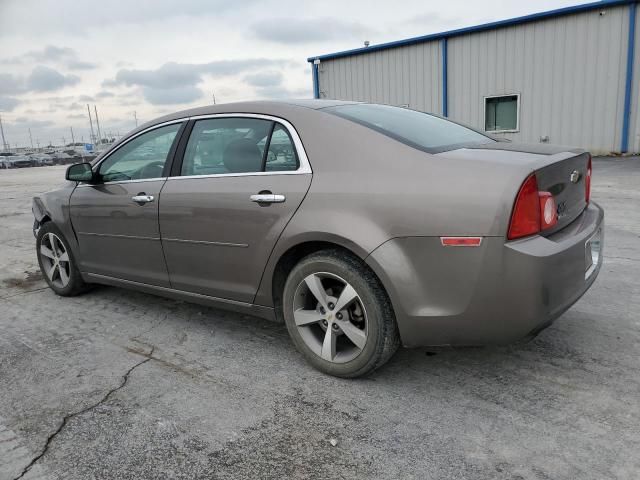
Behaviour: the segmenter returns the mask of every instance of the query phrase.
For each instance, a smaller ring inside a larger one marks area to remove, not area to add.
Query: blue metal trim
[[[318,72],[319,65],[315,64],[312,64],[312,73],[313,91],[314,99],[318,99],[320,98],[319,91],[319,74],[318,76],[319,70]]]
[[[552,10],[504,20],[432,34],[391,42],[338,52],[319,56],[310,57],[306,60],[312,63],[315,59],[326,60],[373,52],[398,47],[458,36],[466,34],[522,24],[544,19],[553,18],[566,15],[617,6],[631,4],[635,4],[637,0],[603,0],[595,2]]]
[[[444,117],[448,117],[448,41],[446,37],[441,40],[442,60],[442,114]]]
[[[621,153],[627,153],[629,150],[629,140],[630,120],[631,108],[633,93],[633,76],[635,48],[635,39],[637,8],[636,2],[629,5],[629,18],[628,41],[626,72],[625,91],[623,115],[623,120],[621,146]]]

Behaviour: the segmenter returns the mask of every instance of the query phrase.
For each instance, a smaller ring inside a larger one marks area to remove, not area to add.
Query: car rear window
[[[495,140],[479,132],[459,124],[434,115],[403,108],[385,105],[365,104],[351,104],[324,108],[323,111],[328,112],[360,124],[417,149],[432,153],[436,153],[481,144],[493,143]]]

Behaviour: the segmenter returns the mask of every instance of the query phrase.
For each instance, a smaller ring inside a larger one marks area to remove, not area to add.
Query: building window
[[[485,97],[485,131],[492,132],[515,132],[519,130],[519,106],[520,100],[519,95],[509,95]]]

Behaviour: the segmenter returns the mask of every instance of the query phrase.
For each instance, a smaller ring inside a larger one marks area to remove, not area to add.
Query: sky
[[[7,141],[13,146],[60,144],[71,141],[71,127],[76,141],[89,141],[88,105],[97,106],[102,132],[120,136],[135,127],[135,116],[140,124],[169,112],[213,103],[214,94],[217,103],[259,99],[312,98],[312,79],[307,57],[364,46],[365,39],[375,44],[508,18],[581,3],[574,0],[486,0],[479,2],[464,0],[433,1],[425,0],[319,0],[311,2],[284,0],[0,0],[0,112]]]

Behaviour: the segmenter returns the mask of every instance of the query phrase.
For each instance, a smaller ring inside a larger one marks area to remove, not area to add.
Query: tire
[[[392,305],[378,278],[360,259],[346,252],[336,249],[317,252],[302,259],[291,271],[284,286],[283,297],[283,313],[286,326],[296,348],[313,367],[329,375],[345,378],[353,378],[367,375],[387,362],[398,348],[400,341]],[[345,308],[341,308],[345,298],[355,297]],[[323,289],[325,297],[322,301],[313,292],[322,294]],[[323,300],[327,305],[327,310],[322,307]]]
[[[73,254],[66,239],[58,227],[50,221],[42,225],[37,234],[36,244],[38,261],[43,276],[49,287],[58,295],[67,297],[79,295],[87,290],[88,286],[83,280],[79,271]],[[54,253],[51,247],[53,240],[56,246]],[[56,258],[58,259],[57,264],[57,270],[51,275],[52,268],[56,270]]]

